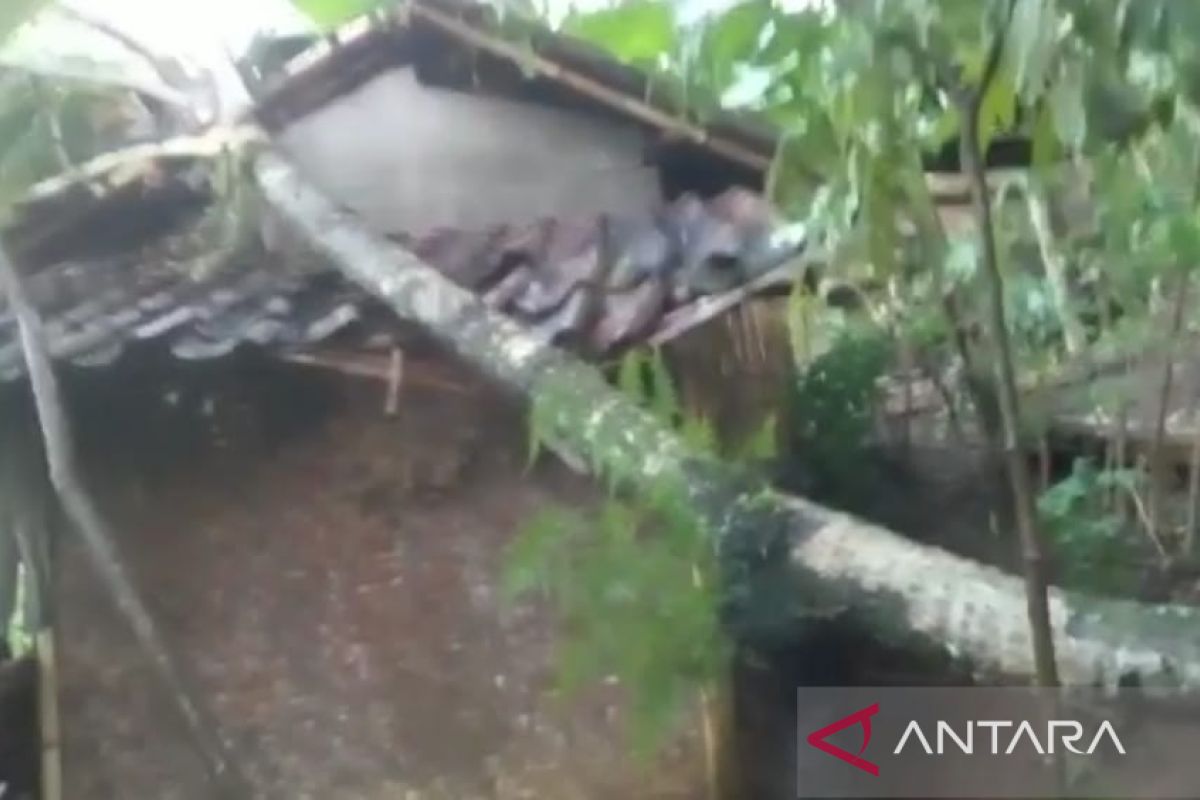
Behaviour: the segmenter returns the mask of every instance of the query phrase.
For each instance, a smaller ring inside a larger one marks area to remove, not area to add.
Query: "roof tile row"
[[[476,232],[443,229],[408,238],[402,243],[455,282],[478,293],[489,304],[529,324],[541,336],[591,354],[603,353],[651,334],[669,311],[675,320],[698,298],[730,290],[785,263],[796,244],[782,240],[765,203],[751,192],[733,191],[707,202],[686,195],[652,218],[549,220]],[[300,273],[277,258],[249,258],[212,276],[196,280],[180,268],[137,252],[99,260],[63,262],[30,275],[30,292],[43,315],[53,356],[80,364],[103,365],[116,358],[128,343],[163,339],[178,358],[218,358],[244,343],[286,349],[303,347],[324,340],[364,317],[375,302],[328,267]],[[0,379],[12,379],[23,372],[14,319],[0,302]]]

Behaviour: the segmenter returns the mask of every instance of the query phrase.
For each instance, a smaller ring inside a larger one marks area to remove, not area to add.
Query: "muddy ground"
[[[538,511],[559,504],[588,509],[603,500],[595,487],[548,460],[527,471],[525,420],[515,405],[445,358],[425,353],[410,362],[398,414],[384,414],[385,387],[376,382],[245,358],[190,368],[131,357],[114,370],[76,380],[73,393],[86,462],[134,575],[259,798],[449,799],[700,798],[706,795],[699,733],[693,719],[660,761],[642,767],[623,743],[621,686],[602,686],[571,704],[553,696],[556,630],[549,610],[530,603],[507,609],[497,596],[505,548]],[[63,548],[59,588],[65,797],[100,800],[212,798],[176,711],[75,544]],[[735,756],[748,799],[781,800],[795,796],[796,685],[962,685],[973,678],[962,666],[883,648],[836,618],[804,636],[738,658]],[[923,541],[995,563],[1014,567],[1014,542],[996,533],[989,509],[995,499],[983,471],[934,449],[899,460],[881,457],[874,482],[854,510]]]
[[[219,380],[160,382],[148,372],[126,376],[125,387],[89,388],[84,440],[125,555],[166,634],[180,654],[259,797],[338,798],[692,798],[704,795],[696,738],[686,735],[660,762],[640,771],[625,753],[618,687],[603,687],[574,705],[553,698],[553,622],[545,611],[527,604],[506,612],[496,593],[505,547],[537,510],[558,503],[587,506],[598,499],[593,488],[548,463],[526,474],[522,417],[503,399],[443,362],[411,369],[398,415],[384,415],[382,386],[343,378],[290,375],[261,378],[262,369],[233,370]],[[211,797],[176,713],[76,546],[62,552],[60,590],[65,796],[90,800]]]

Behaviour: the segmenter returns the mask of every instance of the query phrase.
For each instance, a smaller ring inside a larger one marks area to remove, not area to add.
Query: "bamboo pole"
[[[41,800],[62,800],[61,718],[59,709],[57,653],[54,628],[44,627],[37,633],[36,648],[38,667],[38,711],[41,746]]]

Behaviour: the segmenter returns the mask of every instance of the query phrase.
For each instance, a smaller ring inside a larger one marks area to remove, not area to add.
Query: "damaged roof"
[[[138,257],[122,256],[99,261],[62,262],[29,278],[30,295],[41,312],[51,356],[81,366],[104,366],[116,360],[127,346],[150,341],[163,341],[177,357],[190,360],[224,356],[243,343],[292,348],[319,343],[361,317],[364,298],[333,274],[288,275],[272,268],[280,265],[245,265],[199,281],[172,268],[148,269]],[[0,379],[9,380],[21,375],[24,369],[16,321],[7,306],[0,304]]]
[[[401,242],[456,283],[479,293],[486,303],[521,320],[548,339],[594,356],[659,334],[670,315],[702,308],[702,300],[721,296],[762,278],[784,283],[790,275],[787,265],[797,246],[773,221],[767,206],[756,194],[732,189],[706,202],[689,193],[650,217],[599,216],[584,220],[550,219],[519,226],[501,225],[484,232],[434,231]]]
[[[82,365],[106,365],[131,344],[159,340],[181,359],[221,357],[243,343],[291,350],[307,348],[357,324],[386,326],[390,320],[366,294],[323,264],[294,264],[282,254],[255,247],[218,271],[198,277],[152,243],[188,227],[213,200],[211,164],[165,149],[150,149],[132,172],[127,161],[76,179],[40,187],[20,206],[4,237],[29,280],[31,294],[43,315],[53,356]],[[727,188],[709,197],[687,191],[651,210],[632,202],[630,213],[577,214],[471,228],[448,226],[386,233],[453,280],[552,340],[594,357],[636,342],[664,340],[737,303],[751,291],[790,281],[789,263],[799,247],[762,198],[748,188]],[[355,88],[377,71],[445,40],[443,28],[399,28],[389,19],[285,75],[258,103],[259,120],[269,132]],[[12,379],[23,371],[14,319],[0,300],[0,379]],[[629,68],[612,63],[611,75],[630,81]]]
[[[732,191],[706,202],[688,194],[650,218],[597,217],[583,220],[546,220],[479,231],[440,229],[400,238],[401,243],[459,285],[476,291],[486,303],[519,319],[545,338],[594,356],[680,328],[680,317],[710,308],[702,301],[723,298],[751,281],[784,281],[793,246],[771,226],[760,199],[748,192]],[[186,360],[224,356],[243,343],[291,350],[319,343],[358,322],[374,330],[388,325],[375,300],[331,269],[308,263],[301,270],[286,259],[256,250],[210,276],[194,277],[180,264],[139,251],[100,258],[62,260],[29,275],[29,292],[42,313],[52,355],[84,366],[108,364],[129,344],[159,339],[177,356]],[[21,375],[22,365],[15,319],[0,302],[0,379]]]

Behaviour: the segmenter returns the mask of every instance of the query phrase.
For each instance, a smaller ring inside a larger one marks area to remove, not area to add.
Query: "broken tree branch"
[[[1013,675],[1031,675],[1034,665],[1022,580],[995,569],[906,539],[890,531],[796,497],[786,496],[738,475],[729,465],[692,450],[662,423],[607,384],[600,372],[542,341],[392,241],[368,231],[351,213],[340,209],[305,182],[283,158],[269,152],[259,157],[255,170],[265,198],[295,231],[401,317],[417,322],[488,377],[548,411],[545,421],[554,451],[635,492],[683,492],[700,523],[710,531],[722,558],[745,566],[749,579],[740,585],[752,589],[758,576],[786,577],[794,588],[793,601],[843,603],[883,635],[916,635],[972,660],[980,669]],[[1137,675],[1144,683],[1200,686],[1200,641],[1192,633],[1200,623],[1199,608],[1096,598],[1052,588],[1049,599],[1061,677],[1067,683],[1113,685],[1125,675]]]
[[[155,95],[157,99],[174,101],[170,104],[178,113],[191,115],[192,110],[191,105],[183,95],[179,80],[185,77],[181,68],[164,55],[157,54],[133,36],[116,26],[90,13],[64,3],[54,5],[54,11],[62,16],[92,29],[113,40],[126,50],[142,59],[155,73],[163,86],[180,93],[178,98],[167,94]]]
[[[172,695],[215,782],[227,789],[233,789],[237,776],[224,744],[180,673],[177,660],[165,644],[157,626],[133,583],[115,543],[115,537],[81,481],[76,464],[67,415],[46,347],[40,317],[26,294],[22,279],[2,243],[0,243],[0,286],[18,323],[22,350],[31,384],[51,481],[66,516],[81,536],[94,566]]]

